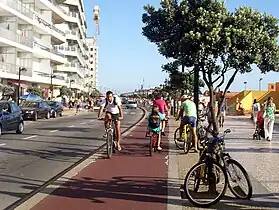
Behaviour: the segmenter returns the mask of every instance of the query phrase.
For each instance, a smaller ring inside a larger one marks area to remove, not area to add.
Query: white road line
[[[0,146],[5,146],[6,144],[7,143],[4,143],[0,144]]]
[[[49,131],[52,133],[59,131],[57,130],[51,130],[53,131]]]
[[[74,125],[70,125],[72,126],[67,126],[70,127],[74,127]]]
[[[82,122],[79,124],[85,124],[87,122]]]
[[[27,140],[25,139],[29,139],[37,137],[39,135],[32,135],[34,136],[30,136],[23,138],[23,139]]]
[[[92,119],[94,120],[90,120],[90,122],[94,122],[96,120]]]

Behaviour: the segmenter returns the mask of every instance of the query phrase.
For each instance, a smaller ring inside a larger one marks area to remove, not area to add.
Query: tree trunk
[[[194,101],[196,105],[196,109],[198,110],[199,102],[199,66],[195,65],[194,68]]]
[[[181,96],[183,96],[185,94],[185,89],[184,89],[185,88],[184,85],[183,86],[182,90],[181,90]],[[184,73],[185,72],[185,65],[184,64],[182,64],[182,73]],[[185,84],[184,82],[183,84]],[[185,81],[184,81],[185,82]]]
[[[218,132],[219,132],[219,129],[217,121],[216,112],[216,95],[215,95],[213,86],[211,86],[209,87],[210,103],[210,109],[211,119],[211,123],[213,127],[213,131]]]

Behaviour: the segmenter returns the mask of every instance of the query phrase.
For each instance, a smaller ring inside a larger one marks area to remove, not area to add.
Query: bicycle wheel
[[[228,182],[229,188],[230,190],[235,197],[241,199],[247,199],[249,200],[252,196],[253,191],[251,182],[248,174],[244,168],[240,163],[233,159],[228,159],[226,162],[226,168],[229,184]],[[244,176],[244,183],[245,181],[247,185],[245,191],[239,184],[243,178],[241,178],[240,173],[237,173],[236,169],[238,168],[239,170],[237,171],[240,171]],[[233,170],[228,170],[231,168]]]
[[[184,185],[184,191],[189,201],[194,205],[198,207],[208,207],[219,202],[224,195],[226,191],[228,183],[228,178],[224,169],[220,164],[213,162],[212,169],[212,173],[215,184],[216,184],[214,188],[216,188],[213,193],[212,188],[212,184],[210,188],[209,184],[210,182],[208,178],[208,161],[202,161],[202,162],[195,164],[188,172],[185,178]],[[193,181],[193,189],[190,189],[191,181]],[[219,184],[223,184],[223,187],[218,187]],[[221,181],[223,176],[224,181]],[[205,189],[207,184],[207,191]],[[200,196],[200,201],[199,199]]]
[[[107,157],[110,158],[112,157],[113,149],[113,135],[112,130],[109,130],[107,133]]]
[[[189,151],[192,145],[192,135],[190,130],[186,130],[187,134],[187,138],[185,139],[184,140],[184,152],[186,155]]]
[[[179,127],[175,130],[174,137],[174,141],[176,145],[177,148],[181,150],[184,149],[184,140],[182,139],[180,139],[180,129]]]

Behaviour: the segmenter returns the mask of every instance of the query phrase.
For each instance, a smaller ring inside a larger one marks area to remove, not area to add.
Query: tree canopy
[[[222,99],[218,111],[223,103],[225,95],[238,73],[247,73],[253,71],[253,65],[256,65],[262,73],[266,73],[270,71],[277,71],[279,66],[279,58],[278,37],[279,33],[278,20],[274,17],[265,13],[262,13],[249,7],[241,7],[232,12],[227,9],[224,3],[216,0],[183,0],[178,2],[177,0],[164,0],[158,9],[150,5],[143,6],[145,11],[142,16],[142,21],[144,25],[142,29],[142,34],[151,42],[157,45],[159,53],[167,58],[170,58],[186,67],[194,67],[194,71],[199,71],[209,91],[210,99],[213,128],[218,131],[215,115],[215,91],[221,87],[224,87]],[[231,76],[226,83],[225,77],[227,77],[230,70]]]
[[[40,96],[42,95],[41,89],[37,87],[33,86],[29,86],[26,91],[29,93],[31,93],[35,95]]]

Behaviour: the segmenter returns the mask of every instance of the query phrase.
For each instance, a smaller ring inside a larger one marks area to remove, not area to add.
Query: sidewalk
[[[50,186],[44,190],[45,198],[31,209],[34,210],[51,210],[55,209],[68,210],[121,210],[167,210],[167,173],[168,167],[165,162],[168,148],[167,138],[163,144],[165,152],[156,153],[151,158],[149,155],[149,139],[145,137],[146,125],[146,119],[141,124],[125,137],[123,138],[122,149],[121,153],[115,153],[111,160],[105,158],[99,159],[85,168],[75,176],[70,179],[64,184],[54,191],[54,186]]]
[[[228,189],[225,198],[216,205],[211,208],[214,209],[279,209],[279,199],[274,196],[279,196],[279,161],[279,147],[278,128],[275,128],[274,135],[274,141],[270,143],[265,141],[252,140],[252,136],[254,129],[251,121],[247,120],[247,117],[227,117],[225,122],[224,129],[228,128],[232,129],[232,133],[227,135],[226,139],[225,139],[227,151],[238,161],[242,164],[249,174],[253,187],[253,196],[251,201],[236,200]],[[185,155],[177,150],[172,136],[170,136],[169,167],[169,180],[180,180],[172,184],[179,188],[183,183],[188,170],[198,161],[198,155],[194,153],[190,153]],[[172,205],[169,201],[169,209],[181,210],[188,209],[198,209],[200,208],[195,208],[186,200],[175,203]],[[173,133],[178,124],[174,120],[170,120],[170,133]],[[176,191],[172,192],[177,194],[172,197],[176,200],[182,196]],[[181,208],[176,208],[178,204]]]

